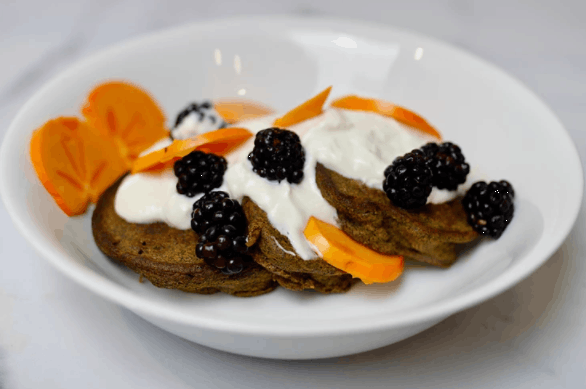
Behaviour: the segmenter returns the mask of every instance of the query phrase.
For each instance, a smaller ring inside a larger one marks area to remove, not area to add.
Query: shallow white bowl
[[[581,201],[583,181],[580,161],[572,141],[554,114],[531,92],[514,79],[484,61],[436,40],[388,28],[337,20],[262,17],[230,19],[189,26],[153,34],[110,48],[73,66],[42,88],[20,111],[8,131],[1,150],[0,189],[8,211],[20,231],[45,259],[79,284],[127,308],[160,327],[192,341],[223,350],[252,356],[299,359],[337,356],[377,348],[402,340],[431,326],[454,313],[481,302],[509,288],[538,268],[557,248],[573,226]],[[28,157],[28,144],[32,131],[51,117],[78,114],[84,97],[94,84],[112,78],[132,80],[150,91],[160,102],[171,120],[184,105],[194,99],[246,96],[284,111],[331,84],[334,88],[331,96],[353,93],[384,98],[420,112],[449,139],[458,142],[470,163],[489,179],[506,178],[514,184],[516,191],[516,216],[500,240],[481,243],[462,255],[459,261],[448,270],[410,265],[400,280],[386,285],[358,286],[345,295],[290,292],[283,289],[255,298],[243,299],[221,294],[201,296],[154,288],[149,282],[139,283],[137,275],[113,263],[98,251],[91,236],[90,214],[70,219],[62,214],[36,178]]]

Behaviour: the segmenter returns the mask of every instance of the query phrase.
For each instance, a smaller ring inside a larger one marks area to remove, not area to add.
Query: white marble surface
[[[0,205],[0,388],[105,388],[109,387],[176,388],[205,387],[232,388],[380,387],[425,388],[586,388],[586,240],[586,211],[583,207],[576,226],[565,243],[542,268],[518,286],[481,305],[453,316],[431,329],[401,343],[368,353],[330,360],[298,362],[260,360],[226,354],[184,341],[153,326],[133,314],[87,292],[50,268],[13,228],[4,208]],[[119,40],[176,24],[236,14],[292,13],[311,16],[330,15],[389,24],[435,36],[476,53],[522,80],[552,107],[573,136],[583,159],[586,155],[584,120],[586,73],[586,28],[583,21],[586,10],[585,1],[412,1],[288,0],[223,1],[83,0],[78,1],[0,0],[0,135],[4,132],[17,110],[37,88],[75,60]]]

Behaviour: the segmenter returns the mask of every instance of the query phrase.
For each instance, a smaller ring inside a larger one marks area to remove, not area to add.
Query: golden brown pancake
[[[198,237],[193,230],[180,230],[170,227],[164,223],[140,224],[128,223],[115,213],[114,204],[115,195],[120,181],[110,187],[101,197],[92,215],[92,229],[96,244],[104,254],[116,261],[120,262],[150,281],[154,285],[162,288],[177,289],[188,292],[206,294],[221,292],[244,297],[261,295],[272,291],[277,285],[271,273],[255,263],[251,263],[238,275],[225,275],[215,268],[208,265],[194,254]]]
[[[357,241],[378,252],[391,255],[402,255],[406,258],[446,268],[455,262],[457,255],[457,245],[473,241],[479,236],[468,224],[460,198],[441,204],[428,204],[418,210],[405,210],[394,206],[383,191],[370,188],[358,181],[344,177],[318,163],[316,169],[316,180],[323,197],[336,209],[342,230]]]
[[[347,292],[355,281],[352,276],[330,265],[321,259],[305,260],[298,256],[290,254],[295,252],[288,238],[279,233],[270,223],[266,213],[247,197],[241,202],[249,224],[249,245],[256,245],[251,255],[255,261],[274,274],[276,279],[281,286],[293,290],[313,289],[323,293]]]

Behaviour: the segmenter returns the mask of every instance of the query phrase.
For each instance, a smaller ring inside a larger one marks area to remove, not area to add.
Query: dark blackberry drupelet
[[[428,161],[427,163],[432,173],[432,185],[440,189],[456,190],[459,184],[464,183],[470,170],[469,164],[465,162],[465,158],[458,146],[450,142],[440,143],[442,144],[432,143],[428,143],[421,148]]]
[[[504,189],[510,196],[513,200],[514,199],[515,193],[512,184],[505,180],[498,181]]]
[[[217,191],[208,193],[194,203],[193,208],[191,225],[193,230],[201,236],[196,247],[196,253],[197,257],[204,259],[208,265],[216,267],[225,274],[229,275],[241,272],[247,264],[252,261],[248,254],[248,248],[246,244],[246,218],[239,202],[230,198],[226,192]]]
[[[421,150],[416,149],[395,160],[384,172],[385,178],[383,182],[383,189],[391,201],[397,206],[404,209],[414,209],[425,205],[428,197],[432,189],[432,175],[431,171],[427,165],[425,156]]]
[[[477,182],[469,189],[462,201],[468,219],[468,223],[479,233],[483,235],[488,235],[495,239],[498,239],[511,221],[514,214],[514,191],[512,185],[508,182],[503,180],[499,182],[492,182],[489,184],[483,181]]]
[[[269,128],[256,133],[255,144],[253,151],[249,154],[248,158],[252,164],[254,172],[260,176],[269,180],[274,180],[281,181],[286,179],[289,183],[300,183],[303,178],[303,169],[305,161],[305,152],[301,144],[299,136],[295,133],[288,130],[276,128]]]
[[[203,127],[200,132],[205,132],[219,129],[227,127],[227,123],[223,119],[215,110],[211,101],[205,101],[199,103],[195,102],[190,104],[177,115],[174,126],[170,134],[172,139],[185,139],[198,134],[196,132],[180,133],[176,130],[189,115],[194,115],[198,125]]]
[[[174,163],[174,172],[178,179],[176,189],[178,193],[189,197],[193,197],[199,193],[206,193],[222,185],[224,173],[227,167],[227,161],[222,157],[217,155],[195,150]]]

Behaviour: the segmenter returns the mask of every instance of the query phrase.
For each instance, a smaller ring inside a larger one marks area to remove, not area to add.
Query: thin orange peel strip
[[[175,161],[185,156],[195,150],[199,150],[218,155],[225,155],[236,149],[254,135],[247,128],[230,127],[213,131],[207,132],[194,137],[182,140],[174,140],[172,144],[162,149],[150,153],[140,157],[135,160],[132,166],[131,173],[136,173],[144,171],[158,171],[172,166]]]
[[[381,254],[355,241],[337,227],[311,216],[305,229],[304,234],[308,241],[318,249],[327,263],[350,274],[354,277],[359,278],[366,284],[390,282],[398,278],[404,270],[404,260],[402,256]]]
[[[259,103],[253,101],[243,100],[218,100],[213,102],[214,108],[218,113],[228,124],[232,124],[246,120],[254,119],[274,113],[274,110]]]
[[[386,101],[377,99],[365,98],[354,95],[348,95],[334,100],[331,104],[332,107],[353,110],[372,112],[395,119],[399,122],[430,135],[440,140],[442,139],[441,134],[422,117],[414,112],[402,107]]]
[[[281,117],[274,121],[274,126],[282,128],[286,128],[319,115],[323,112],[323,106],[329,95],[332,88],[331,86],[320,93],[291,110]]]

